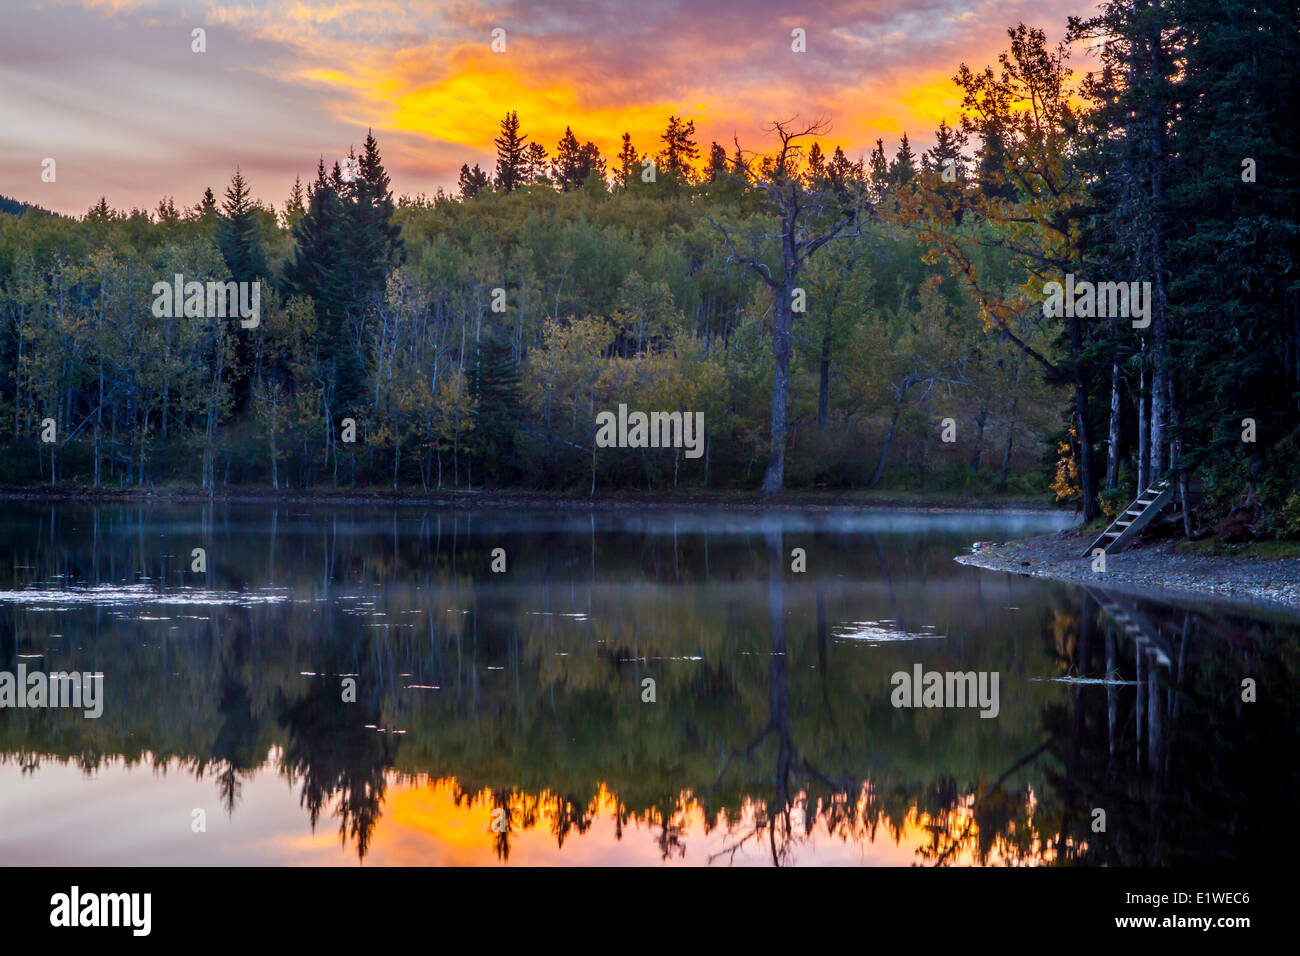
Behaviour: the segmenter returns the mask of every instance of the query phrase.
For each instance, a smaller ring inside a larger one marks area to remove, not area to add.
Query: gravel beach
[[[1105,573],[1092,571],[1092,559],[1081,557],[1094,536],[1068,531],[1005,543],[975,542],[970,553],[957,556],[956,562],[985,569],[1149,595],[1161,591],[1171,597],[1195,597],[1218,602],[1284,611],[1300,617],[1300,559],[1267,560],[1178,553],[1172,541],[1143,544],[1107,557]]]

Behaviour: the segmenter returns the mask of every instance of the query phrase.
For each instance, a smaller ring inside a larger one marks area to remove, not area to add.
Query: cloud
[[[928,141],[939,118],[956,119],[958,98],[950,79],[962,61],[982,67],[1005,45],[1005,29],[1024,18],[1059,37],[1068,12],[1083,12],[1079,0],[1047,0],[1031,8],[1017,0],[812,0],[796,9],[778,0],[583,0],[396,3],[391,0],[267,0],[222,4],[89,0],[12,11],[0,40],[0,130],[0,192],[79,214],[104,192],[115,206],[152,206],[162,194],[190,204],[207,185],[220,186],[239,163],[262,199],[281,201],[295,173],[310,174],[318,157],[337,158],[374,127],[399,192],[414,193],[452,186],[461,162],[488,164],[498,123],[507,110],[518,110],[526,132],[552,150],[567,125],[611,156],[626,130],[641,151],[653,150],[669,113],[695,118],[699,138],[762,148],[766,123],[796,115],[830,120],[829,140],[860,156],[880,136],[891,144],[906,130],[918,147]],[[59,160],[59,182],[41,184],[39,163],[47,155]],[[190,52],[190,30],[207,30],[207,54]],[[791,30],[805,30],[807,52],[792,52]],[[505,29],[506,52],[492,52],[492,29]]]

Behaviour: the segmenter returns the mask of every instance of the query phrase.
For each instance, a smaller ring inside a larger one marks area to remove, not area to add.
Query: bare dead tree
[[[772,292],[774,311],[772,347],[775,363],[771,413],[771,443],[767,468],[761,487],[765,494],[779,493],[783,488],[787,431],[787,401],[795,296],[801,271],[820,248],[835,239],[853,239],[860,236],[863,192],[859,184],[837,182],[802,169],[803,139],[823,135],[830,128],[824,120],[796,126],[797,117],[773,123],[766,129],[777,136],[781,147],[775,155],[763,157],[742,151],[736,141],[736,156],[728,161],[733,171],[743,176],[749,186],[763,194],[766,213],[777,222],[777,230],[750,232],[709,219],[720,233],[727,252],[725,261],[752,268]]]

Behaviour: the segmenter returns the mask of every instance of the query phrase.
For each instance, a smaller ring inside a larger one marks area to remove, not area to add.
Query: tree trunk
[[[977,473],[982,457],[982,448],[985,430],[989,414],[989,408],[987,402],[988,397],[986,393],[984,403],[976,420],[977,429],[976,431],[975,448],[970,463],[970,469],[971,473]]]
[[[828,417],[829,399],[829,377],[830,355],[831,348],[829,326],[823,336],[821,345],[819,369],[819,387],[817,424],[820,429],[824,428]]]
[[[1111,395],[1106,477],[1106,488],[1111,491],[1117,487],[1118,479],[1121,417],[1121,372],[1119,360],[1117,356],[1112,362],[1111,379]]]
[[[1071,352],[1074,381],[1074,394],[1078,427],[1079,457],[1079,471],[1082,499],[1082,521],[1086,523],[1096,516],[1098,512],[1096,481],[1091,458],[1091,429],[1088,422],[1088,381],[1082,359],[1083,345],[1083,331],[1081,318],[1075,317],[1070,320]]]
[[[999,491],[1005,490],[1008,479],[1009,463],[1013,448],[1016,424],[1016,416],[1018,396],[1012,399],[1011,416],[1008,428],[1008,437],[997,487]]]
[[[1138,490],[1139,494],[1151,486],[1149,398],[1148,394],[1149,382],[1145,345],[1140,363],[1140,377],[1138,411]]]
[[[870,482],[870,487],[875,487],[883,477],[888,455],[892,441],[905,399],[907,388],[906,385],[898,394],[898,398],[882,448],[877,468]]]
[[[1167,358],[1162,356],[1162,349],[1158,345],[1153,351],[1153,366],[1151,379],[1150,414],[1150,435],[1149,446],[1151,482],[1157,484],[1164,476],[1168,467],[1168,454],[1166,430],[1168,411],[1168,389]]]
[[[771,411],[771,443],[767,468],[761,489],[764,494],[777,494],[783,490],[785,456],[787,436],[787,399],[792,336],[791,287],[790,282],[784,282],[775,289],[773,338],[774,376]]]

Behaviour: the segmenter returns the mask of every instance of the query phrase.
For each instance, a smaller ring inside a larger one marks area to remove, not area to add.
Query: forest
[[[1184,531],[1193,536],[1233,512],[1257,534],[1300,538],[1300,429],[1300,237],[1295,126],[1300,23],[1293,3],[1115,0],[1069,22],[1060,40],[1020,23],[995,64],[954,66],[961,111],[914,149],[908,136],[853,160],[819,116],[773,117],[765,142],[702,143],[690,117],[670,115],[658,143],[624,142],[612,158],[570,128],[553,148],[533,139],[516,111],[499,120],[495,169],[462,166],[456,192],[396,196],[375,137],[295,182],[278,208],[257,200],[242,171],[189,207],[165,196],[155,209],[114,210],[104,198],[77,220],[0,196],[0,485],[87,489],[360,489],[420,492],[491,488],[587,495],[632,490],[940,489],[966,495],[1018,494],[1077,507],[1085,521],[1121,509],[1141,489],[1167,479],[1185,502]],[[705,450],[597,447],[596,420],[620,407],[704,414]],[[260,319],[252,329],[227,316],[156,318],[153,288],[179,274],[187,281],[260,284]],[[1146,320],[1045,307],[1050,285],[1068,279],[1148,288]]]

